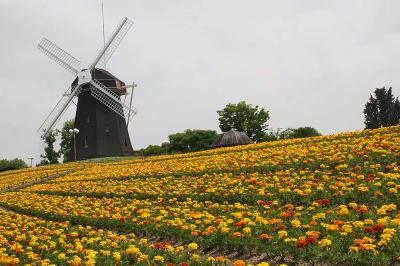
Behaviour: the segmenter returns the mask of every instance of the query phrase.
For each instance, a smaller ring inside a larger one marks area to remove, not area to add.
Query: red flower
[[[384,225],[380,224],[376,224],[372,226],[372,227],[375,232],[382,232],[384,229]]]
[[[306,239],[299,239],[296,244],[296,247],[299,248],[303,248],[307,246],[307,244],[308,244]]]
[[[367,233],[373,233],[374,231],[375,230],[371,227],[364,227],[363,231]]]
[[[234,224],[234,226],[238,228],[243,226],[247,224],[245,223],[247,222],[241,221]]]
[[[311,236],[307,237],[307,242],[310,243],[316,243],[317,241],[317,237],[315,236]]]
[[[188,266],[188,263],[185,261],[181,263],[181,266]]]

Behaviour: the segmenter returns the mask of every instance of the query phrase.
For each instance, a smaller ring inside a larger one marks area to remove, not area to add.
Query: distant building
[[[239,132],[234,130],[230,130],[230,131],[220,134],[214,142],[212,146],[212,147],[216,148],[221,147],[235,146],[240,145],[244,145],[253,143],[253,141],[243,132]]]

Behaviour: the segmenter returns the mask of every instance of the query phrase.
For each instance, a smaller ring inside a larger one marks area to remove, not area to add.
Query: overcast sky
[[[313,126],[324,134],[363,129],[363,106],[375,87],[393,87],[395,95],[399,95],[400,81],[400,1],[320,1],[236,1],[232,0],[220,1],[163,1],[118,1],[104,0],[106,37],[125,15],[134,21],[134,25],[110,60],[107,69],[126,83],[136,82],[138,86],[134,93],[134,105],[139,111],[129,130],[134,149],[164,142],[169,134],[193,128],[219,130],[216,110],[222,109],[227,103],[244,100],[255,105],[261,105],[271,112],[270,126],[274,128]],[[34,156],[37,162],[43,146],[36,130],[54,105],[72,81],[74,77],[35,48],[43,35],[80,60],[84,66],[90,64],[102,44],[101,0],[91,1],[32,1],[0,0],[0,158],[24,158]],[[73,118],[75,111],[72,107],[61,120]]]

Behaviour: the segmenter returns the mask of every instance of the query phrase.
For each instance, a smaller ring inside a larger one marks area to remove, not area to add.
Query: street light
[[[71,129],[69,129],[69,133],[73,134],[74,150],[74,161],[76,161],[76,144],[75,135],[79,133],[79,129],[75,128]]]
[[[32,162],[34,158],[35,157],[29,157],[28,160],[30,160],[30,167],[32,167]]]

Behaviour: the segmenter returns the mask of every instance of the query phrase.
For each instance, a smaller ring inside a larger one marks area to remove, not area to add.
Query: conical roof
[[[225,147],[230,146],[243,145],[253,143],[253,141],[243,132],[236,131],[234,130],[230,130],[230,131],[220,134],[214,142],[212,146],[216,148],[219,147]]]

